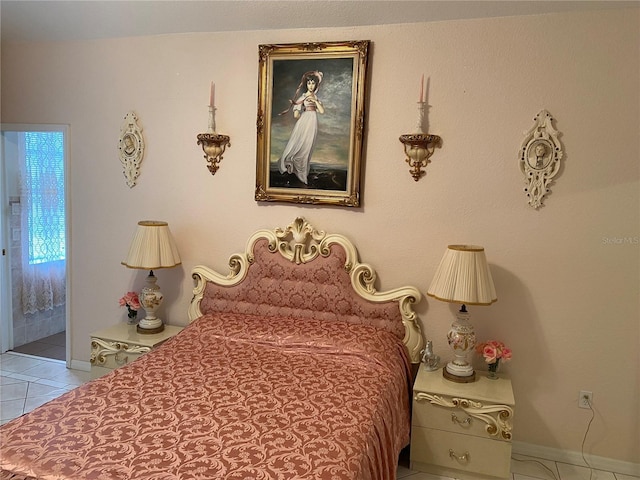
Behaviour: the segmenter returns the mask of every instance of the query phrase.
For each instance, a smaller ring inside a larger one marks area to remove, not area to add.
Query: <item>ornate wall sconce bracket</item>
[[[207,167],[213,176],[219,168],[219,165],[227,146],[231,146],[229,136],[215,133],[202,133],[197,135],[197,144],[202,146],[203,152],[205,153],[204,157],[207,162]]]
[[[410,173],[416,182],[427,173],[421,170],[426,167],[430,161],[430,157],[433,155],[435,148],[441,146],[441,140],[440,136],[423,133],[414,133],[412,134],[406,134],[399,137],[400,142],[403,143],[406,156],[405,160],[410,166]]]

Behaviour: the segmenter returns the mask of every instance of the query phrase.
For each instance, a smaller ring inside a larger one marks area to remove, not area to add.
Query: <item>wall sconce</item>
[[[219,165],[227,146],[231,146],[229,136],[216,133],[215,120],[215,85],[212,81],[211,86],[209,109],[209,116],[208,129],[207,133],[202,133],[197,135],[197,144],[202,146],[203,152],[205,153],[204,157],[207,162],[207,167],[213,176],[219,168]]]
[[[441,140],[440,136],[428,134],[428,122],[426,119],[425,111],[428,106],[427,100],[429,79],[427,81],[427,85],[426,96],[424,89],[424,76],[423,74],[420,89],[420,98],[418,104],[418,120],[416,126],[416,133],[406,134],[400,136],[399,140],[403,144],[406,157],[405,160],[410,166],[410,173],[416,182],[427,173],[421,170],[426,167],[430,161],[430,157],[433,155],[435,148],[441,145]]]

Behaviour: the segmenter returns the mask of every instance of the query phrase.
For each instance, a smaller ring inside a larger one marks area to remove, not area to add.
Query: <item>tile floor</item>
[[[0,424],[3,424],[92,379],[90,372],[67,369],[64,362],[11,352],[0,355]],[[512,480],[640,480],[640,477],[637,477],[599,470],[591,470],[587,468],[553,461],[515,455],[512,461]],[[397,471],[398,480],[452,480],[447,478],[410,470],[408,466],[408,460],[403,451]]]
[[[0,425],[8,421],[32,410],[38,406],[90,380],[91,372],[67,369],[63,361],[25,355],[13,352],[8,352],[0,356]]]
[[[12,350],[14,352],[21,353],[59,360],[66,360],[66,332],[63,332],[17,347]]]

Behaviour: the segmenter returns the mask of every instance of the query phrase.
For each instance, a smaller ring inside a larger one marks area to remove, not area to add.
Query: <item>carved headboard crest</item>
[[[318,231],[304,219],[298,216],[286,229],[276,228],[274,232],[277,239],[277,247],[282,256],[297,264],[307,263],[317,257],[319,253],[319,245],[326,235],[324,231]],[[292,239],[288,240],[289,236]]]

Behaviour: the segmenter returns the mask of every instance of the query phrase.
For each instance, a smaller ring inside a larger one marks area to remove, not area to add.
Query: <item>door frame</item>
[[[2,270],[1,274],[3,281],[0,296],[2,306],[0,310],[0,348],[1,354],[14,347],[12,311],[13,312],[12,298],[10,286],[11,274],[11,257],[7,216],[6,213],[9,207],[9,201],[4,150],[4,132],[63,132],[64,164],[64,190],[65,212],[65,251],[66,255],[65,264],[65,322],[66,342],[65,361],[68,368],[71,364],[71,275],[71,232],[70,171],[69,134],[70,126],[65,124],[27,124],[1,123],[0,128],[0,147],[2,151],[0,155],[0,170],[2,174],[3,184],[0,188],[2,206],[2,214],[0,214],[0,220],[2,247],[6,249],[6,255],[2,256]]]

